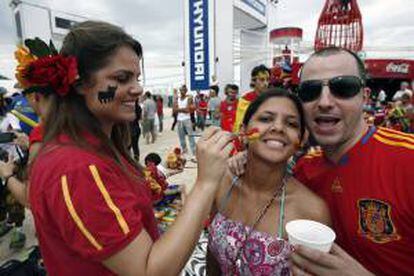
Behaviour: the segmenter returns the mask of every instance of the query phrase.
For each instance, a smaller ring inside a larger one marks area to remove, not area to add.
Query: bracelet
[[[17,175],[14,173],[8,176],[3,179],[4,183],[4,186],[7,187],[9,179],[12,177],[14,177]]]

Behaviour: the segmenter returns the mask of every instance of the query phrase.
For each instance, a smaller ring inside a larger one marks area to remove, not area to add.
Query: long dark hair
[[[86,105],[84,97],[75,91],[77,86],[84,85],[93,85],[93,75],[99,70],[106,66],[112,56],[120,47],[125,46],[131,47],[140,58],[142,57],[142,48],[140,43],[127,34],[120,28],[105,22],[91,21],[86,21],[73,27],[64,39],[60,54],[67,56],[76,56],[78,63],[78,67],[79,79],[68,95],[61,97],[55,94],[51,94],[51,102],[45,122],[44,142],[55,141],[62,134],[68,135],[75,145],[95,152],[99,155],[105,156],[114,160],[122,167],[121,157],[125,158],[132,165],[138,168],[142,168],[131,158],[127,148],[129,134],[128,123],[118,123],[114,125],[110,139],[104,133],[98,120],[91,112]],[[84,138],[85,132],[92,134],[100,141],[98,146],[90,145]]]
[[[263,92],[251,103],[247,109],[243,119],[243,126],[247,127],[248,124],[252,117],[257,111],[261,105],[267,101],[268,99],[276,97],[289,99],[295,106],[299,114],[300,126],[300,141],[302,141],[304,137],[305,129],[305,120],[303,107],[301,102],[299,98],[295,95],[282,88],[270,88]]]

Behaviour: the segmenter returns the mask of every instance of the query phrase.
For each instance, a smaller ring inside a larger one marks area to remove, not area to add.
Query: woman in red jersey
[[[55,275],[177,275],[185,264],[196,243],[210,209],[219,181],[225,172],[225,164],[229,151],[230,135],[215,128],[208,129],[198,144],[197,153],[199,168],[196,183],[174,225],[160,238],[153,213],[151,199],[140,166],[135,163],[127,150],[128,136],[127,123],[133,120],[135,115],[135,102],[142,93],[142,88],[139,83],[142,52],[141,45],[120,28],[104,22],[87,21],[74,26],[64,40],[60,54],[51,52],[29,64],[24,76],[30,85],[50,91],[51,102],[48,115],[44,124],[44,145],[33,163],[30,173],[31,185],[29,195],[40,246],[48,274]]]

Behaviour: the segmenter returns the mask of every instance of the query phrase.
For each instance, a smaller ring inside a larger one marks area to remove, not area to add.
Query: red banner
[[[394,59],[365,59],[365,65],[370,78],[378,78],[399,79],[409,79],[414,80],[414,60]]]

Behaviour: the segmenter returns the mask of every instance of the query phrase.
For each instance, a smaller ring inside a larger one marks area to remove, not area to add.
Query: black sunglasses
[[[322,92],[323,86],[328,86],[331,92],[336,98],[343,99],[348,99],[353,97],[359,93],[364,85],[363,81],[360,77],[356,76],[338,76],[330,79],[318,80],[307,80],[300,83],[298,89],[298,96],[304,103],[313,101],[319,98]]]

